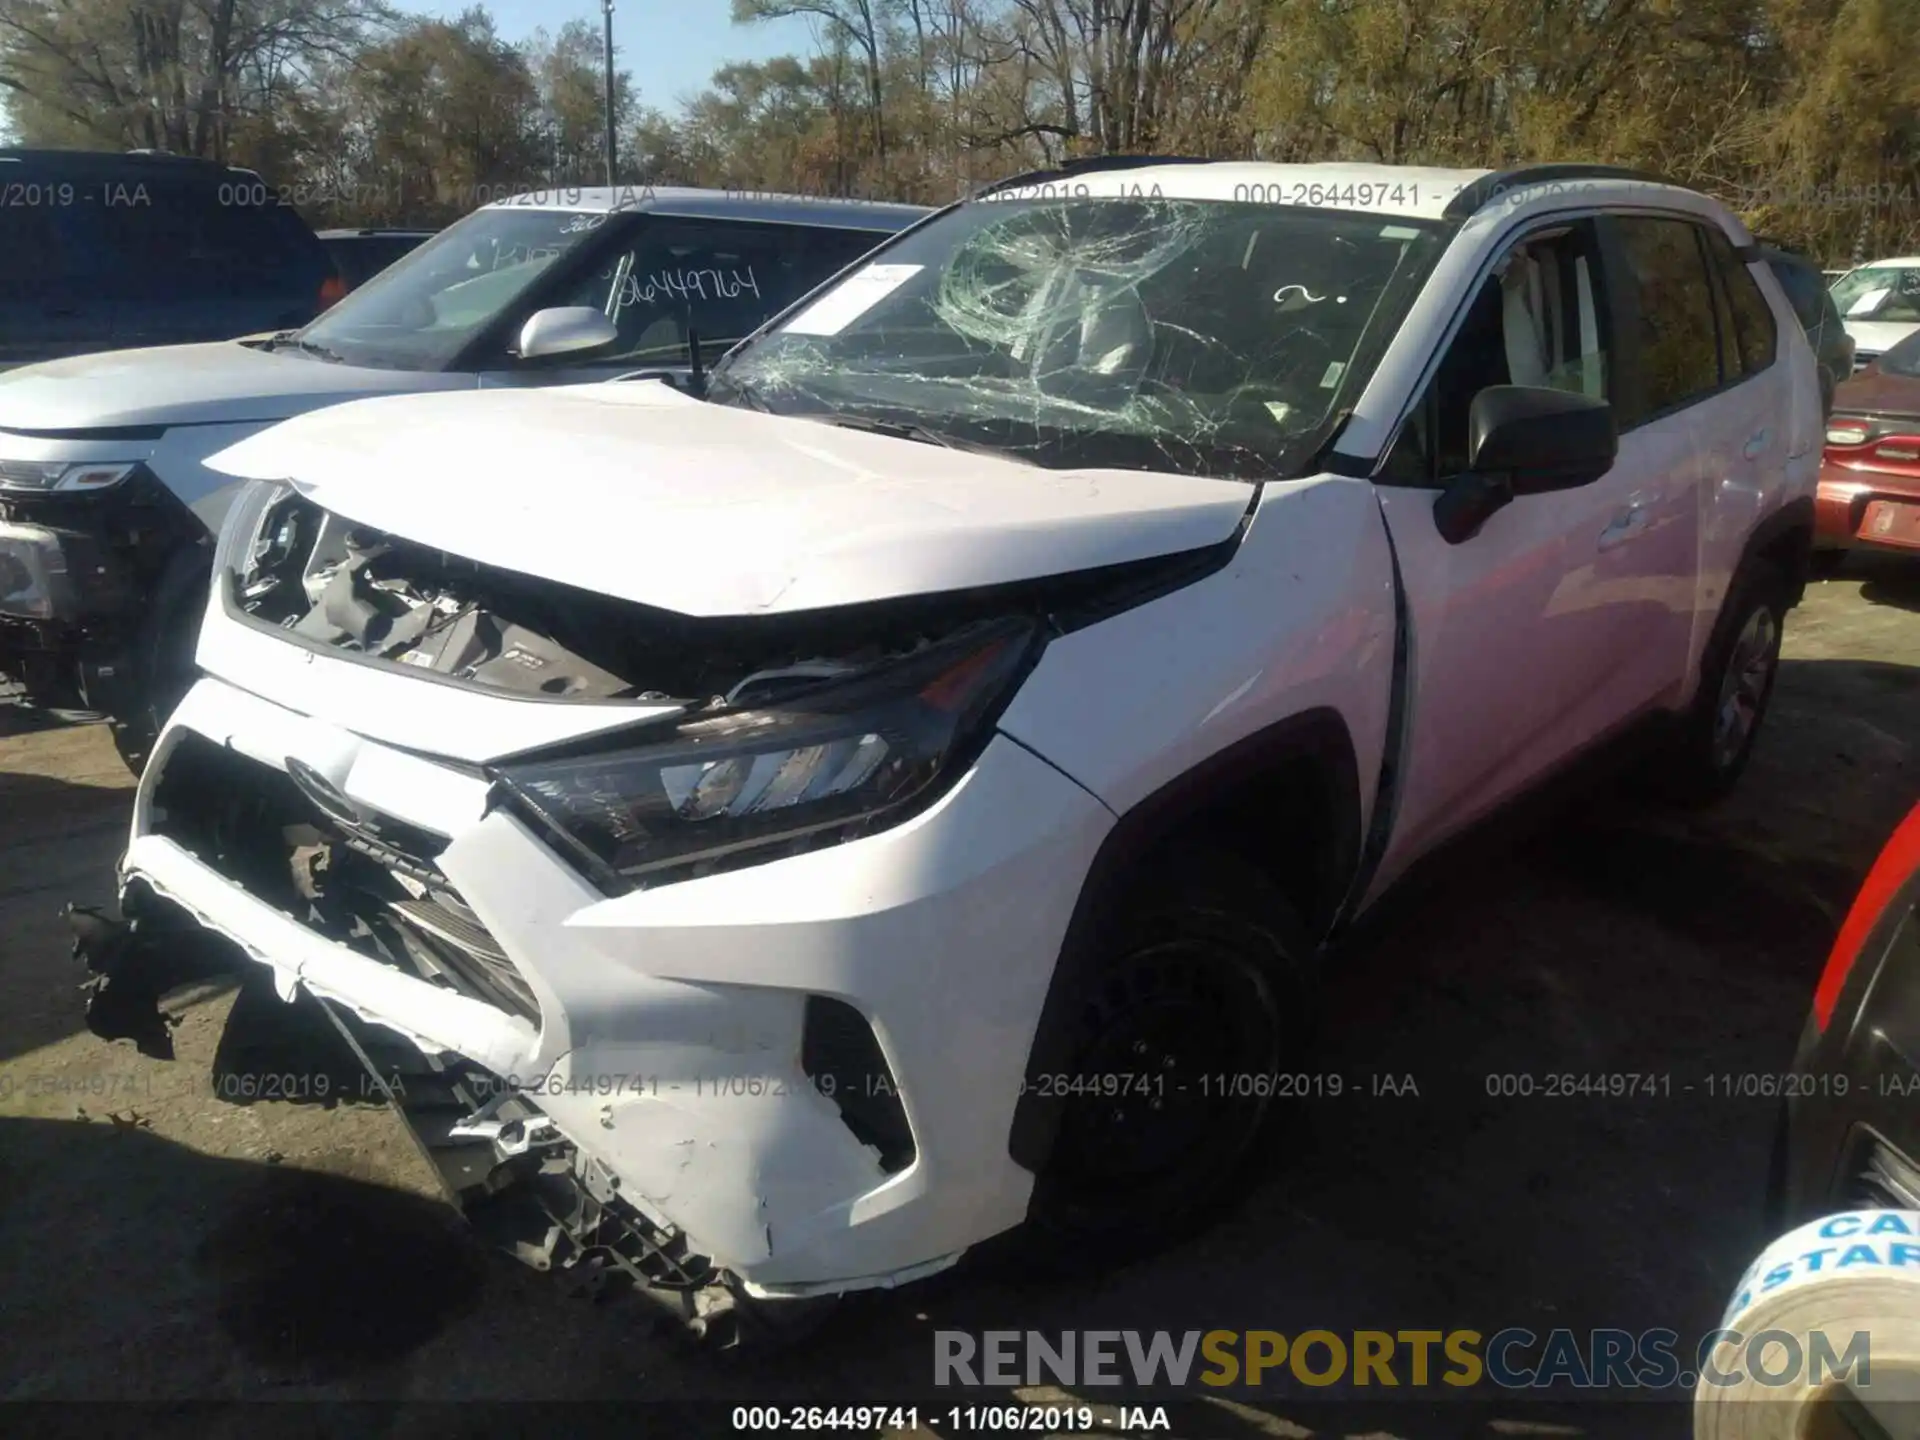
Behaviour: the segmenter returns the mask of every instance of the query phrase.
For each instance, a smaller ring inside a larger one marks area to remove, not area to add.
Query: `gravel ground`
[[[854,1305],[801,1356],[730,1364],[649,1333],[634,1312],[569,1297],[562,1283],[477,1250],[450,1220],[399,1121],[381,1109],[223,1104],[207,1080],[232,993],[213,989],[176,998],[175,1061],[155,1061],[87,1034],[60,905],[109,901],[132,792],[103,729],[40,718],[0,698],[0,1396],[8,1399],[358,1400],[357,1433],[445,1432],[448,1413],[396,1407],[396,1400],[580,1400],[630,1403],[682,1399],[869,1403],[927,1390],[934,1328],[1127,1329],[1667,1328],[1704,1332],[1755,1251],[1772,1104],[1712,1096],[1708,1077],[1778,1070],[1788,1060],[1832,931],[1873,855],[1920,789],[1920,569],[1883,563],[1816,586],[1791,620],[1775,708],[1742,791],[1713,812],[1675,819],[1602,794],[1482,853],[1398,905],[1394,923],[1339,961],[1318,1068],[1341,1072],[1356,1095],[1301,1106],[1277,1136],[1264,1173],[1222,1226],[1100,1283],[1039,1282],[984,1265]],[[1368,1415],[1334,1410],[1312,1392],[1268,1387],[1209,1404],[1175,1433],[1215,1436],[1685,1435],[1678,1411],[1614,1407],[1548,1414],[1523,1402],[1399,1401]],[[1667,1095],[1620,1100],[1492,1099],[1488,1076],[1620,1071],[1670,1077]],[[192,1433],[255,1433],[252,1406],[195,1412]],[[1373,1097],[1366,1076],[1410,1076],[1418,1093]],[[728,1429],[721,1407],[668,1433]],[[473,1433],[510,1428],[493,1409]]]

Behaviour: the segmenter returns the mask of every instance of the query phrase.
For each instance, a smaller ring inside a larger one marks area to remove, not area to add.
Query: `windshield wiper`
[[[805,414],[794,417],[885,436],[1009,460],[1033,467],[1037,462],[1003,447],[963,439],[939,430],[914,423],[889,421],[862,416],[838,414]]]
[[[736,398],[744,403],[744,407],[765,413],[775,413],[760,390],[749,382],[737,379],[729,372],[724,371],[710,377],[708,389],[704,398],[715,404],[728,404]],[[729,393],[725,399],[715,400],[713,394],[714,385],[724,386]]]

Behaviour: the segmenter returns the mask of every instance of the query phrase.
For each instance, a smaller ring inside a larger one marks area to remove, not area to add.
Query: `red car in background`
[[[1860,1208],[1920,1209],[1920,845],[1920,810],[1918,805],[1895,832],[1867,877],[1832,948],[1788,1077],[1774,1162],[1771,1205],[1776,1232],[1835,1211]]]
[[[1839,385],[1828,425],[1817,499],[1815,553],[1816,568],[1831,573],[1851,548],[1920,554],[1920,335],[1919,331],[1890,348],[1876,360]]]

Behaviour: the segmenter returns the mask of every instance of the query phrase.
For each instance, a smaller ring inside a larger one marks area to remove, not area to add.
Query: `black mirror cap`
[[[1469,414],[1469,466],[1474,472],[1508,474],[1515,495],[1578,487],[1597,479],[1611,469],[1618,452],[1618,437],[1611,405],[1607,401],[1553,388],[1507,385],[1486,387],[1474,397]]]

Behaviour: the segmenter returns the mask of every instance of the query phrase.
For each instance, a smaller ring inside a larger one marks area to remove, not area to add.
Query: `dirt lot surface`
[[[370,1400],[352,1427],[365,1434],[447,1429],[396,1400],[795,1400],[861,1404],[927,1391],[934,1329],[1238,1329],[1673,1328],[1691,1340],[1713,1324],[1735,1278],[1756,1250],[1774,1105],[1711,1094],[1712,1078],[1779,1071],[1786,1063],[1837,920],[1880,844],[1920,791],[1920,571],[1880,564],[1816,586],[1791,622],[1775,706],[1744,788],[1716,811],[1676,819],[1603,793],[1407,900],[1393,926],[1340,960],[1317,1068],[1347,1077],[1347,1097],[1300,1105],[1275,1143],[1266,1173],[1223,1226],[1099,1284],[1042,1283],[984,1267],[854,1305],[801,1356],[733,1365],[651,1335],[632,1312],[568,1297],[565,1284],[477,1250],[453,1224],[396,1117],[380,1109],[225,1104],[208,1081],[231,992],[175,997],[177,1060],[156,1061],[89,1035],[59,907],[69,899],[108,903],[133,791],[104,733],[0,705],[0,1398]],[[1399,1400],[1366,1417],[1335,1412],[1303,1387],[1269,1388],[1207,1403],[1188,1435],[1685,1435],[1684,1415],[1643,1406],[1546,1415],[1518,1399]],[[1667,1077],[1667,1093],[1626,1099],[1493,1098],[1488,1077],[1600,1072]],[[196,1414],[192,1433],[253,1434],[251,1406]],[[1417,1094],[1371,1095],[1374,1075],[1410,1077]],[[492,1410],[462,1424],[475,1435],[508,1428]]]

